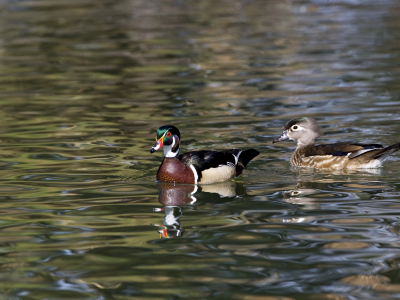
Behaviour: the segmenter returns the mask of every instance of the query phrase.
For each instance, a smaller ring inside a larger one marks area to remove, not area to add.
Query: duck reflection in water
[[[169,239],[182,236],[185,230],[180,223],[180,218],[182,215],[182,211],[180,206],[197,204],[202,201],[201,198],[206,198],[207,201],[218,202],[218,199],[243,195],[245,191],[243,185],[232,181],[226,181],[228,182],[214,183],[216,184],[198,186],[196,185],[191,185],[168,183],[158,183],[157,186],[159,189],[159,202],[165,207],[161,208],[154,208],[153,212],[164,212],[165,214],[162,225],[158,224],[151,224],[157,227],[161,239]]]
[[[154,212],[164,212],[165,216],[163,220],[163,225],[153,224],[153,225],[158,227],[158,231],[161,239],[167,239],[174,238],[182,236],[184,230],[180,224],[180,218],[182,214],[181,208],[179,206],[181,205],[192,204],[196,202],[197,200],[193,195],[198,189],[196,185],[179,185],[171,183],[160,183],[156,186],[158,186],[160,192],[159,197],[159,202],[165,206],[162,208],[154,208]]]
[[[347,177],[331,178],[303,178],[297,181],[297,185],[292,190],[283,191],[282,197],[284,201],[302,209],[309,211],[321,210],[325,207],[331,207],[343,201],[358,201],[371,199],[375,195],[393,189],[390,185],[380,181],[370,181],[366,179],[365,173],[361,176],[357,178],[356,172],[352,173],[351,181]],[[306,217],[303,216],[299,217],[286,218],[281,221],[285,222],[297,223],[314,221],[316,217],[311,215]],[[342,175],[348,175],[348,172],[339,174]],[[339,175],[335,171],[334,175]]]

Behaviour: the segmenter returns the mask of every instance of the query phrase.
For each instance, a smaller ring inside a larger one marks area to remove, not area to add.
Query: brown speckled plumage
[[[274,140],[275,143],[283,140],[290,139],[297,141],[298,145],[290,160],[291,165],[299,167],[305,167],[325,169],[349,169],[372,168],[380,167],[388,156],[392,153],[400,149],[400,143],[392,145],[386,148],[378,144],[372,144],[346,143],[344,142],[340,143],[314,146],[315,139],[319,137],[322,133],[316,121],[311,118],[300,118],[291,120],[285,125],[284,130],[281,136]]]

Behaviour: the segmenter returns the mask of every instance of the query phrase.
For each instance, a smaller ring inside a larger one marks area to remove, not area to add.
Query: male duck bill
[[[333,144],[317,145],[314,144],[316,139],[323,134],[318,124],[313,118],[304,117],[290,120],[285,126],[283,132],[280,137],[276,138],[273,143],[289,139],[297,142],[297,147],[290,160],[291,165],[299,167],[307,167],[325,169],[349,169],[372,168],[381,167],[383,163],[390,154],[400,149],[400,142],[387,147],[377,144],[367,144],[342,142]]]
[[[239,176],[250,161],[260,153],[256,150],[252,149],[242,151],[238,149],[233,149],[220,152],[214,151],[193,151],[179,155],[180,145],[180,133],[178,129],[171,125],[166,125],[161,127],[157,131],[156,142],[149,152],[152,153],[162,148],[164,152],[164,159],[160,166],[156,177],[158,181],[189,184],[206,184],[228,180],[234,176]]]

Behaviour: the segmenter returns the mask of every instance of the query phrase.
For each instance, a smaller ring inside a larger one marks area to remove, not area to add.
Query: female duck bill
[[[289,139],[291,138],[288,135],[287,131],[284,131],[279,137],[273,140],[273,143],[275,143]]]

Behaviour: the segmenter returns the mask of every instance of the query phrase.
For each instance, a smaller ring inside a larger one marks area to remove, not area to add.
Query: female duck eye
[[[298,128],[299,127],[295,125],[291,128],[294,130],[297,130]]]
[[[165,135],[168,137],[171,137],[171,132],[169,132]]]

